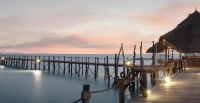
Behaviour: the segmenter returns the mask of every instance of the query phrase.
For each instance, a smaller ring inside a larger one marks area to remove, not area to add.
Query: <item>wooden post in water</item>
[[[14,57],[14,67],[16,67],[16,63],[15,54]]]
[[[50,72],[50,56],[48,56],[48,72]]]
[[[80,63],[80,58],[78,56],[78,78],[80,75],[80,68],[81,70]]]
[[[28,55],[26,58],[26,71],[28,68]]]
[[[70,74],[70,69],[71,65],[70,67],[71,63],[69,62],[68,65],[68,74]],[[71,57],[68,57],[68,61],[70,61],[71,61]]]
[[[43,62],[43,71],[47,70],[46,69],[45,60],[46,62],[45,57],[44,55]]]
[[[64,67],[63,72],[65,74],[66,69],[65,65],[65,61],[66,57],[64,55],[64,62],[63,66],[64,64],[63,69]]]
[[[125,92],[125,80],[126,79],[123,78],[119,79],[119,103],[125,103],[124,90]]]
[[[85,63],[86,61],[85,68],[85,76],[87,79],[88,74],[88,70],[87,61],[87,57],[85,57]]]
[[[135,65],[136,51],[136,45],[134,46],[133,57],[132,67],[131,70],[132,76],[131,80],[133,80],[137,79],[137,77],[136,79],[137,75],[135,71],[134,72]],[[135,85],[136,81],[130,84],[132,84],[132,89],[135,90]]]
[[[60,74],[60,56],[58,56],[58,74]]]
[[[13,55],[12,54],[11,65],[10,66],[12,67],[14,63],[13,59]]]
[[[20,68],[21,55],[19,55],[19,57],[17,59],[17,67]]]
[[[82,58],[82,76],[83,74],[83,62],[84,60],[82,56]]]
[[[140,82],[141,86],[140,90],[142,95],[144,96],[142,97],[147,97],[148,93],[147,95],[147,71],[142,71],[141,74],[141,78]]]
[[[24,55],[22,55],[22,58],[18,59],[21,61],[21,65],[19,64],[20,65],[19,68],[24,69],[24,58],[25,60]]]
[[[16,56],[15,63],[15,67],[18,68],[18,58],[19,58],[17,54]]]
[[[13,56],[12,54],[11,58],[10,62],[11,60],[10,64],[10,67],[12,67],[13,61]]]
[[[99,57],[97,57],[97,64],[99,64]],[[99,65],[97,65],[97,78],[98,76],[98,69]]]
[[[90,67],[89,69],[90,64],[89,66],[90,58],[91,57],[88,57],[88,61],[87,66],[88,64],[87,69],[88,67],[87,74],[89,74],[89,71]]]
[[[117,61],[117,54],[115,54],[114,65],[115,63],[114,70],[115,76],[114,77],[116,81],[117,79],[118,74]]]
[[[108,63],[108,56],[106,56],[106,65],[107,71],[108,83],[108,88],[110,85],[110,75]]]
[[[153,74],[155,81],[155,86],[158,86],[160,84],[159,77],[159,71],[157,71],[159,70],[155,71],[154,76]]]
[[[10,64],[10,61],[11,59],[9,54],[8,56],[7,63],[8,61],[7,66],[11,65]]]
[[[94,70],[95,75],[94,73],[95,80],[97,75],[96,74],[97,68],[96,63],[97,61],[95,56],[95,62],[94,67],[95,65],[95,72]]]
[[[75,65],[74,63],[75,67],[75,76],[78,72],[77,71],[77,57],[75,57]]]
[[[32,66],[33,64],[33,60],[31,55],[31,71],[33,69]]]
[[[24,69],[25,69],[25,57],[26,56],[22,55],[21,64],[21,68]]]
[[[40,61],[40,56],[39,54],[38,60],[39,61],[37,61],[39,66],[39,70],[40,70],[40,66],[41,60]]]
[[[73,66],[72,65],[72,60],[73,58],[71,56],[71,61],[70,65],[71,63],[70,67],[71,71],[71,77],[73,72],[72,70]]]
[[[106,80],[107,76],[107,67],[108,66],[104,65],[104,80]],[[104,64],[106,64],[106,59],[104,57]]]
[[[53,56],[53,73],[55,73],[55,67],[56,69],[55,62],[55,56]]]
[[[34,69],[36,70],[37,65],[36,62],[36,57],[35,55],[34,64]]]
[[[90,85],[89,84],[85,84],[84,86],[83,84],[83,91],[81,93],[82,103],[89,103],[89,98],[90,100],[91,95],[89,91],[90,91]]]

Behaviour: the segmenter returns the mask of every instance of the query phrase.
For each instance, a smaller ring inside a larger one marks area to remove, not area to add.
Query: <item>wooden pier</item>
[[[186,68],[186,71],[184,71],[181,73],[174,76],[169,83],[162,83],[158,86],[152,89],[151,93],[148,97],[144,98],[145,97],[140,96],[132,100],[130,103],[147,103],[145,102],[152,103],[199,103],[200,99],[200,68]]]
[[[110,86],[114,86],[116,82],[120,77],[119,73],[120,74],[122,74],[127,75],[125,70],[126,66],[125,62],[122,61],[120,64],[117,57],[117,54],[115,54],[115,58],[109,58],[107,55],[105,58],[93,57],[94,58],[88,57],[79,57],[51,56],[37,56],[17,55],[1,55],[0,64],[8,67],[17,68],[27,70],[41,70],[49,73],[58,74],[67,74],[67,73],[72,76],[72,75],[81,76],[81,75],[85,77],[85,78],[92,77],[95,79],[98,77],[99,73],[99,69],[101,69],[101,71],[104,71],[104,80],[107,80],[107,85]],[[120,73],[118,72],[120,72],[118,68],[120,67],[122,72]],[[138,77],[139,73],[136,73],[138,74],[134,77]],[[112,82],[115,81],[115,83]]]

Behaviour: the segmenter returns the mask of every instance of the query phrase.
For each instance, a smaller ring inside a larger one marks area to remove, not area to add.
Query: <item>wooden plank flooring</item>
[[[141,96],[138,97],[134,99],[130,102],[128,103],[200,103],[200,68],[186,68],[186,71],[184,71],[181,73],[176,75],[172,78],[170,83],[162,83],[157,87],[153,88],[150,95],[149,96],[145,98]]]

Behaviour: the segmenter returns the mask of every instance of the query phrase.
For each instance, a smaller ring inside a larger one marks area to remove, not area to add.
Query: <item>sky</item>
[[[195,11],[195,6],[200,11],[200,0],[0,0],[0,52],[14,53],[12,52],[37,54],[39,53],[62,54],[113,54],[118,52],[122,43],[125,54],[129,54],[133,53],[134,45],[136,45],[136,52],[139,53],[139,48],[142,41],[142,52],[145,53],[148,48],[152,45],[152,41],[157,42],[160,36],[165,34],[174,28],[190,14]]]

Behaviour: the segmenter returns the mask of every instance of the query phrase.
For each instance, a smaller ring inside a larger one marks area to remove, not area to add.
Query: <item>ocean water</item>
[[[99,90],[106,89],[111,87],[113,82],[112,77],[110,87],[107,86],[107,80],[104,80],[104,67],[102,66],[99,67],[99,73],[97,79],[95,80],[93,74],[86,79],[84,74],[79,77],[73,74],[72,77],[69,73],[64,74],[60,73],[49,73],[46,71],[36,70],[25,70],[18,68],[12,68],[8,67],[0,66],[0,86],[1,90],[0,95],[0,103],[70,103],[80,98],[82,89],[84,84],[90,84],[90,91],[94,91]],[[116,89],[112,89],[108,91],[94,94],[91,95],[90,102],[93,103],[118,103],[119,96],[117,87]],[[90,57],[89,62],[93,62],[95,57],[100,57],[99,62],[104,62],[104,59],[107,55],[109,58],[109,63],[114,63],[114,59],[115,55],[107,54],[109,55],[103,54],[83,54],[85,55],[77,54],[71,54],[63,55],[53,54],[51,55],[47,54],[43,54],[39,56],[41,60],[48,56],[55,56],[55,60],[63,60],[64,56],[66,57],[66,60],[68,60],[67,57]],[[127,103],[137,96],[140,92],[135,87],[135,90],[129,91],[128,88],[125,92],[125,97]],[[148,74],[148,88],[150,89],[152,86],[150,82],[150,74]],[[152,54],[144,54],[143,57],[146,58],[151,58]],[[151,65],[151,60],[145,60],[145,64]],[[134,56],[130,54],[124,56],[126,58],[131,58]],[[114,70],[114,67],[109,67],[111,74]],[[120,57],[120,63],[124,63],[121,55]],[[91,71],[94,71],[94,66],[90,66]],[[61,62],[60,67],[63,68],[63,64]],[[164,74],[160,71],[160,77]],[[139,61],[136,61],[136,65],[140,63]],[[122,68],[119,68],[119,71],[122,71]],[[30,54],[28,56],[36,56]],[[139,55],[136,56],[139,57]],[[55,66],[58,67],[58,65]],[[1,54],[4,55],[6,54]],[[174,56],[177,57],[179,56]],[[30,65],[29,68],[30,69]]]

